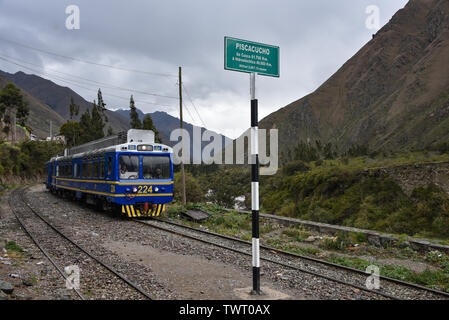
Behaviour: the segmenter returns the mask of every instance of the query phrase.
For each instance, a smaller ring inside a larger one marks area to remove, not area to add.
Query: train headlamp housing
[[[157,188],[156,186],[154,189],[155,192],[158,192],[159,190],[158,186]]]
[[[138,151],[149,151],[147,152],[153,151],[153,145],[138,145],[137,148]]]
[[[137,193],[137,187],[133,187],[132,191],[133,193]]]

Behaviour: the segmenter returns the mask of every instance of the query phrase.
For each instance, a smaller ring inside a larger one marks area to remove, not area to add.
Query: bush
[[[40,177],[45,174],[45,163],[50,160],[51,157],[61,152],[64,148],[64,146],[58,143],[52,142],[26,141],[17,145],[13,145],[4,142],[0,142],[0,182],[8,184],[9,181],[14,180],[33,179],[37,177]]]
[[[310,167],[300,160],[298,160],[296,161],[290,162],[283,166],[281,170],[282,170],[282,174],[288,176],[295,174],[297,172],[305,172],[310,170]]]
[[[442,190],[434,185],[417,188],[412,192],[411,196],[407,196],[396,182],[386,174],[380,173],[373,174],[362,169],[351,169],[347,167],[329,166],[320,166],[305,172],[296,172],[293,176],[283,177],[281,182],[275,177],[270,178],[271,185],[262,189],[263,209],[271,213],[276,213],[288,216],[294,216],[301,219],[381,231],[385,232],[430,237],[435,237],[445,239],[449,238],[449,196]]]
[[[186,172],[185,173],[186,197],[187,202],[203,202],[205,199],[205,192],[201,186],[201,185],[197,179],[193,177],[190,173]],[[178,172],[174,174],[174,198],[178,201],[182,201],[182,191],[181,174],[182,173]]]

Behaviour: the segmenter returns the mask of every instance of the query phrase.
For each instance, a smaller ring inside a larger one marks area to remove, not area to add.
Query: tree
[[[73,117],[78,115],[79,113],[79,105],[75,104],[73,97],[71,97],[71,100],[69,108],[70,112],[70,119],[72,120]]]
[[[90,113],[88,108],[82,115],[79,123],[81,128],[80,140],[79,143],[84,143],[98,139],[103,138],[104,136],[104,129],[105,125],[102,118],[100,113],[99,113],[97,105],[94,100],[92,107],[92,111]]]
[[[131,94],[130,101],[130,122],[131,128],[136,129],[140,129],[142,128],[142,124],[140,120],[139,116],[137,112],[137,108],[135,106],[134,100],[132,95]]]
[[[160,143],[161,143],[161,140],[159,136],[158,131],[154,125],[153,121],[150,115],[151,114],[146,114],[143,120],[143,124],[142,129],[147,130],[151,130],[154,132],[155,136],[155,142]]]
[[[2,90],[0,93],[0,121],[4,122],[6,126],[2,129],[6,133],[10,132],[11,121],[12,115],[15,115],[17,123],[22,126],[25,126],[25,123],[29,114],[29,110],[27,102],[24,99],[19,88],[12,83],[8,83]]]
[[[80,123],[79,123],[75,121],[69,121],[67,122],[61,126],[59,134],[65,136],[67,140],[67,145],[70,147],[75,146],[80,140],[81,135],[81,131],[82,131]]]
[[[92,137],[91,121],[91,117],[89,109],[86,109],[84,113],[81,116],[79,124],[80,124],[80,143],[85,143],[90,141],[94,139],[90,138]]]
[[[114,131],[112,127],[110,126],[108,127],[107,136],[111,136],[114,135]]]
[[[92,139],[90,140],[94,140],[99,139],[104,137],[104,131],[105,124],[103,121],[99,108],[95,102],[95,100],[93,103],[91,115],[91,127]]]
[[[106,115],[105,111],[107,110],[106,107],[106,103],[104,103],[104,101],[102,97],[102,93],[100,88],[99,87],[97,95],[98,101],[98,111],[102,117],[103,117],[105,122],[108,122],[108,118]]]

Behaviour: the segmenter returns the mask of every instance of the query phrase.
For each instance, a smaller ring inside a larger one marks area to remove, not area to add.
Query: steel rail
[[[60,268],[57,264],[51,257],[48,253],[41,245],[37,239],[33,236],[26,226],[23,221],[18,215],[11,203],[11,195],[10,195],[8,200],[8,204],[17,221],[18,221],[22,228],[25,232],[35,244],[38,248],[56,269],[64,279],[66,282],[68,278],[66,274]],[[80,293],[78,289],[74,288],[73,288],[76,293],[80,298],[81,300],[85,300],[85,297]]]
[[[371,290],[361,286],[353,284],[321,274],[311,271],[303,269],[299,267],[293,266],[289,264],[263,257],[260,257],[261,260],[279,265],[288,268],[318,277],[347,286],[354,288],[373,294],[379,295],[392,300],[400,300],[400,298],[394,296],[389,294]],[[187,238],[218,247],[247,256],[251,256],[251,253],[246,252],[241,250],[218,244],[214,242],[201,239],[195,237],[190,235],[173,230],[161,227],[141,220],[133,219],[135,222],[158,229],[167,232]],[[205,231],[181,225],[178,226],[183,227],[190,228],[195,231]],[[166,221],[155,219],[155,220],[165,223]],[[220,237],[222,235],[216,235]]]
[[[48,225],[48,226],[62,237],[68,241],[89,257],[101,265],[116,276],[145,297],[150,300],[154,300],[154,298],[148,293],[143,290],[137,285],[132,282],[113,268],[91,253],[82,247],[65,234],[43,218],[40,214],[25,201],[24,196],[25,192],[20,194],[20,199],[29,209],[33,213],[41,220]],[[23,190],[27,190],[24,187]]]

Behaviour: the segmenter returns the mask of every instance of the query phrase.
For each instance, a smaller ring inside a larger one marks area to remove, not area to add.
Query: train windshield
[[[170,158],[167,156],[142,156],[142,167],[143,179],[171,179],[170,164]]]
[[[121,155],[119,158],[119,167],[120,179],[127,179],[129,180],[134,179],[138,179],[139,177],[139,157],[137,156]]]

